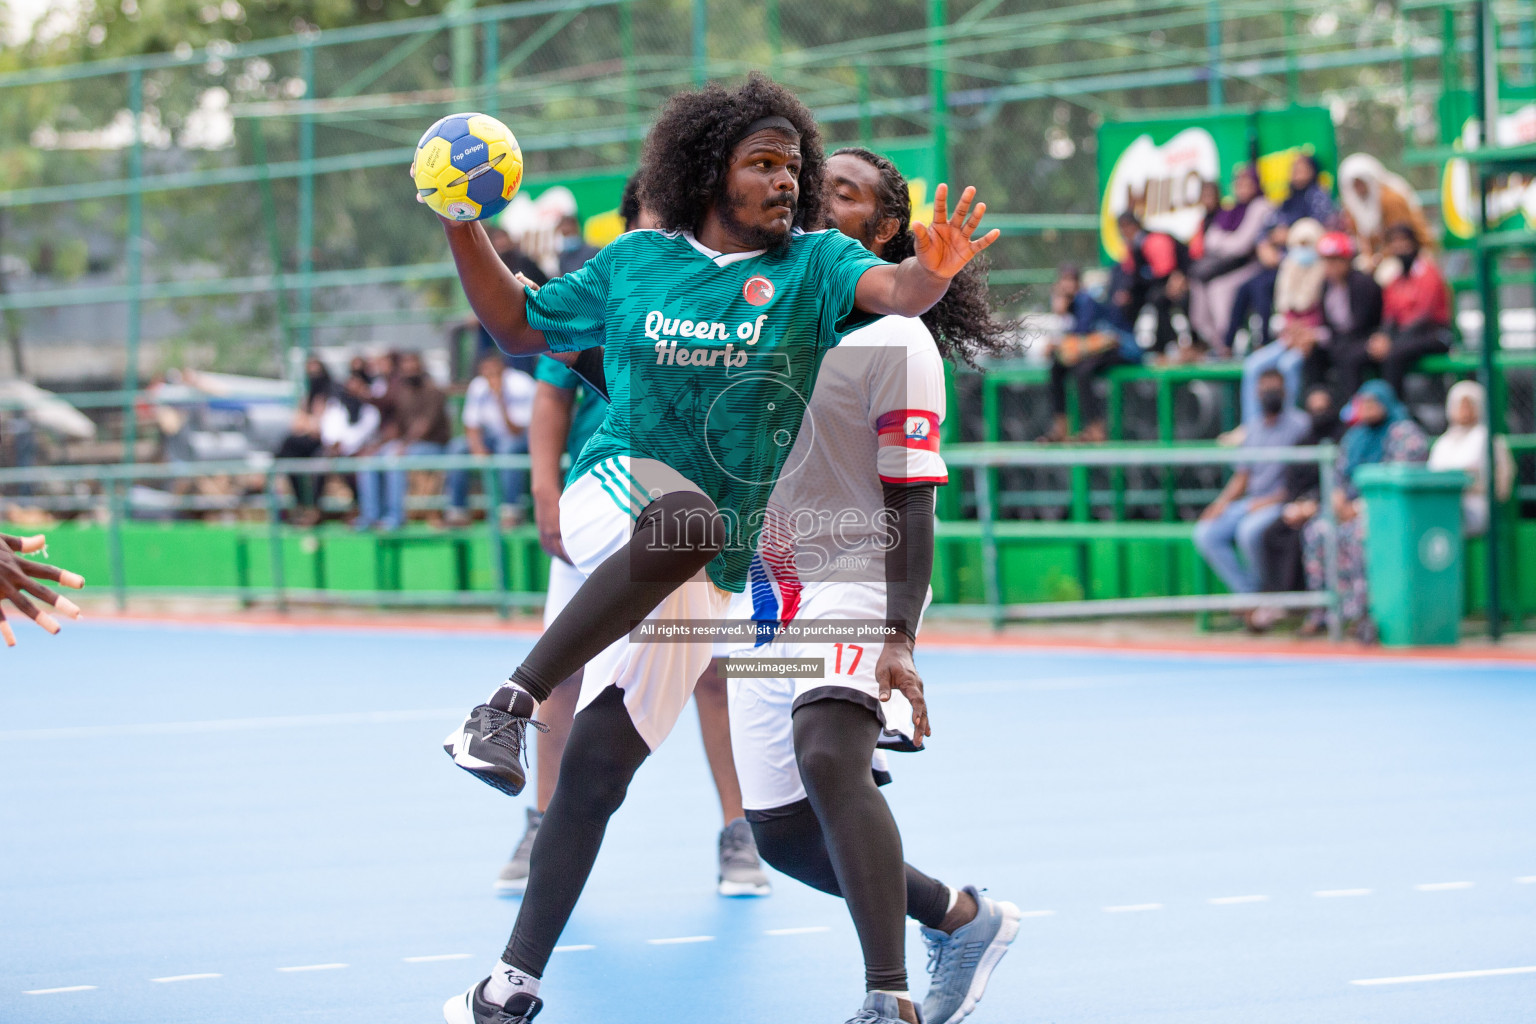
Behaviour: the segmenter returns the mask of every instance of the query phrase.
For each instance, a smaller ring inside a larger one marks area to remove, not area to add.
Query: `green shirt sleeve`
[[[535,366],[535,379],[563,390],[575,391],[583,385],[582,379],[569,368],[559,361],[549,356],[540,356]]]
[[[855,309],[857,281],[871,268],[887,264],[855,240],[835,230],[825,231],[810,267],[813,279],[823,282],[823,325],[834,340],[879,318],[879,314],[871,314]]]
[[[551,351],[576,351],[604,344],[605,323],[610,274],[614,258],[612,251],[615,243],[602,250],[579,269],[551,280],[541,288],[527,295],[526,315],[529,325],[543,333]]]

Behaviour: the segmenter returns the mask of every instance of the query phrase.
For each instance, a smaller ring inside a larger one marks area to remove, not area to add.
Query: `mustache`
[[[785,207],[793,212],[797,207],[797,201],[793,196],[766,200],[763,205],[763,209],[773,209],[777,207]]]

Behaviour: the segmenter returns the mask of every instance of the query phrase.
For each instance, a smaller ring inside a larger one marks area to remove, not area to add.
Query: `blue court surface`
[[[973,1022],[1392,1022],[1524,1022],[1536,1019],[1536,677],[1532,665],[936,648],[921,654],[936,725],[930,751],[895,758],[891,798],[913,863],[948,881],[983,885],[1027,914]],[[53,639],[27,629],[17,650],[0,652],[0,1022],[315,1021],[428,1024],[499,955],[518,906],[491,894],[493,876],[520,833],[523,808],[451,767],[440,738],[515,665],[528,639],[488,634],[82,624]],[[545,1022],[844,1022],[863,997],[858,947],[841,903],[777,875],[771,899],[729,902],[713,894],[717,811],[692,716],[638,776],[544,982]],[[925,989],[921,941],[913,928],[908,948],[914,991]]]

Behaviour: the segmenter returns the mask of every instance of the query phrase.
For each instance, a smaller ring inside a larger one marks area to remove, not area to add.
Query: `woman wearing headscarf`
[[[1314,219],[1326,227],[1331,225],[1337,213],[1336,207],[1328,193],[1319,182],[1319,168],[1316,160],[1311,154],[1301,153],[1295,159],[1291,167],[1289,193],[1276,212],[1278,222],[1290,226],[1304,218]]]
[[[1262,414],[1259,402],[1258,380],[1266,371],[1277,370],[1286,380],[1287,406],[1293,405],[1300,394],[1302,367],[1307,353],[1293,343],[1299,331],[1317,328],[1323,323],[1322,300],[1325,271],[1316,246],[1324,234],[1323,226],[1313,219],[1302,219],[1290,227],[1286,253],[1279,266],[1274,289],[1274,311],[1282,315],[1284,325],[1277,341],[1249,353],[1244,362],[1241,385],[1242,417],[1244,425],[1255,423]]]
[[[1486,414],[1485,390],[1480,383],[1462,380],[1451,388],[1446,403],[1448,429],[1431,447],[1428,458],[1429,468],[1439,470],[1461,470],[1469,475],[1469,483],[1463,493],[1463,530],[1466,536],[1479,536],[1486,532],[1489,518],[1488,469],[1488,428]],[[1506,439],[1501,435],[1494,437],[1494,494],[1499,502],[1507,501],[1512,492],[1515,476],[1515,465]]]
[[[1258,177],[1251,167],[1245,165],[1234,175],[1232,203],[1211,214],[1202,236],[1202,250],[1189,272],[1191,289],[1189,320],[1197,335],[1216,353],[1225,355],[1228,332],[1238,289],[1262,270],[1256,258],[1256,249],[1274,209],[1261,194]]]
[[[1423,462],[1428,458],[1428,438],[1389,385],[1377,379],[1362,386],[1341,415],[1348,428],[1341,441],[1339,457],[1335,467],[1334,509],[1337,522],[1338,585],[1342,619],[1364,640],[1374,640],[1374,626],[1368,618],[1369,605],[1363,547],[1364,532],[1363,507],[1352,477],[1362,465]],[[1323,590],[1326,585],[1324,547],[1330,523],[1316,516],[1303,528],[1303,558],[1309,590]],[[1303,633],[1319,632],[1323,624],[1321,612],[1314,612],[1303,625]]]
[[[1360,251],[1361,268],[1373,273],[1385,255],[1386,232],[1395,225],[1404,224],[1412,229],[1421,248],[1432,248],[1433,240],[1415,191],[1407,181],[1386,169],[1377,159],[1367,154],[1357,153],[1346,158],[1340,166],[1340,199],[1352,222]]]

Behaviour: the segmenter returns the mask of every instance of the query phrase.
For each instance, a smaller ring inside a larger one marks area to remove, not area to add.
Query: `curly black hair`
[[[627,181],[623,191],[618,211],[626,232],[632,230],[641,213],[641,205],[639,197],[639,184],[641,177],[641,172],[636,171]]]
[[[970,262],[952,281],[944,297],[920,317],[932,334],[944,359],[961,360],[974,368],[979,357],[999,357],[1017,354],[1019,321],[998,318],[991,303],[988,281],[988,268],[984,256]],[[878,255],[889,262],[898,263],[915,254],[915,239],[910,229],[911,199],[907,181],[888,158],[861,147],[843,147],[831,154],[854,156],[875,168],[880,174],[876,208],[871,229],[881,220],[889,218],[898,221],[898,230]]]
[[[657,216],[663,229],[698,231],[708,210],[725,196],[728,161],[744,130],[762,117],[780,116],[792,123],[800,135],[801,167],[794,226],[813,231],[823,226],[822,190],[824,157],[820,133],[812,114],[793,93],[758,72],[733,89],[714,82],[697,91],[677,93],[668,101],[648,135],[643,153],[639,189],[642,203]]]

